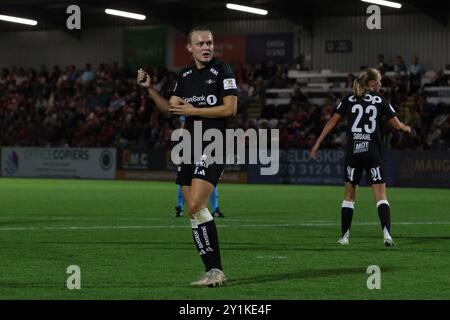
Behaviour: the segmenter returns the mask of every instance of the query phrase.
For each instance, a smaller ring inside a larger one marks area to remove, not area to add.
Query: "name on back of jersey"
[[[368,152],[371,139],[371,135],[369,134],[355,133],[353,135],[354,144],[353,145],[353,153],[356,154]]]
[[[371,140],[371,135],[369,134],[357,133],[353,133],[353,140],[372,141]]]

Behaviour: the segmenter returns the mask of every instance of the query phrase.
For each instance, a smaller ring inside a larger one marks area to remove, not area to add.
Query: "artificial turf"
[[[228,278],[227,286],[213,289],[190,287],[189,283],[200,276],[203,266],[194,246],[188,218],[174,218],[177,186],[173,183],[120,181],[11,179],[0,178],[0,299],[7,299],[198,299],[257,300],[350,299],[450,299],[450,189],[413,189],[387,188],[392,212],[392,235],[396,243],[394,248],[384,248],[375,204],[369,188],[361,188],[358,193],[349,247],[340,247],[336,243],[340,233],[340,207],[344,188],[327,186],[241,185],[223,184],[219,185],[219,204],[226,217],[216,218],[220,239],[224,270]],[[81,290],[69,290],[65,282],[70,275],[66,271],[71,264],[81,268]],[[367,267],[377,265],[381,270],[381,290],[367,289]]]

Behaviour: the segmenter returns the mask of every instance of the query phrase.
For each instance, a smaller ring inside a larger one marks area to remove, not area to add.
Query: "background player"
[[[149,95],[161,111],[168,115],[186,116],[185,129],[194,137],[194,121],[203,125],[201,135],[210,128],[220,130],[225,138],[226,118],[236,115],[237,109],[237,87],[233,72],[229,65],[223,63],[213,58],[214,52],[214,45],[212,32],[206,28],[195,28],[188,34],[187,49],[192,55],[194,64],[185,68],[179,73],[173,94],[169,101],[160,96],[151,86],[150,78],[144,70],[139,69],[137,79],[139,84],[147,88]],[[204,155],[197,155],[191,152],[194,157],[190,163],[183,163],[179,166],[176,183],[182,186],[183,194],[189,210],[194,242],[205,266],[206,271],[200,279],[190,284],[197,286],[213,286],[222,284],[226,279],[222,267],[217,229],[213,218],[207,207],[208,201],[224,170],[224,164],[208,163]]]
[[[342,118],[346,117],[348,121],[346,158],[345,163],[345,197],[342,204],[341,217],[342,236],[338,243],[342,245],[348,245],[351,225],[356,197],[356,189],[359,183],[364,170],[368,181],[372,186],[372,190],[374,195],[383,232],[384,244],[389,247],[394,245],[391,235],[391,227],[390,208],[387,200],[385,178],[383,168],[381,134],[381,121],[383,115],[387,116],[389,124],[396,129],[411,133],[411,128],[399,121],[393,108],[379,93],[381,86],[381,75],[377,70],[369,68],[364,70],[354,82],[353,95],[347,96],[339,103],[332,118],[326,124],[320,136],[310,152],[311,158],[316,159],[316,155],[321,143]]]

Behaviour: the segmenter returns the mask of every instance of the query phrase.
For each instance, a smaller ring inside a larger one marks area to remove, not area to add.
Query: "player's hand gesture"
[[[196,108],[191,104],[187,102],[180,98],[177,103],[172,103],[171,101],[169,112],[172,114],[177,115],[190,116],[195,114]]]
[[[317,160],[317,152],[320,146],[316,143],[313,147],[310,152],[310,156],[313,160]]]
[[[140,68],[137,73],[137,83],[142,86],[146,88],[149,88],[151,84],[151,77],[141,68]]]
[[[411,134],[411,130],[412,131],[410,126],[409,125],[405,125],[404,132],[409,133],[407,134]]]

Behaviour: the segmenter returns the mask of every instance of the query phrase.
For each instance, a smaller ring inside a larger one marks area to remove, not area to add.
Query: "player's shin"
[[[205,266],[206,271],[208,271],[208,262],[205,245],[200,234],[200,229],[198,225],[198,221],[195,219],[190,219],[192,228],[192,231],[194,242],[201,258]]]
[[[346,201],[344,200],[342,204],[341,213],[341,226],[342,238],[344,238],[348,239],[349,237],[352,220],[353,216],[354,208],[354,202]]]
[[[220,253],[219,245],[218,234],[215,222],[211,214],[207,208],[205,208],[194,214],[198,222],[199,233],[202,240],[205,245],[206,256],[207,262],[207,271],[214,268],[222,270],[221,260]]]
[[[378,213],[382,229],[384,234],[384,238],[390,238],[391,226],[391,219],[389,202],[386,200],[382,200],[377,203]]]

